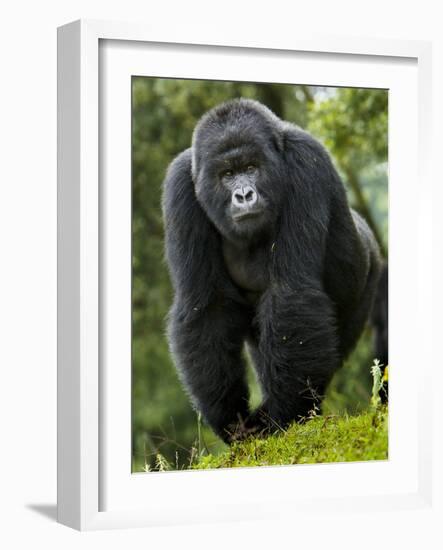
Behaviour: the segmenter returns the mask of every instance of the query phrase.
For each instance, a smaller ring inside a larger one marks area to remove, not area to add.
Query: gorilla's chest
[[[269,247],[265,246],[238,248],[227,242],[223,242],[223,255],[228,272],[235,284],[246,292],[252,300],[258,298],[260,294],[266,290],[269,284]]]

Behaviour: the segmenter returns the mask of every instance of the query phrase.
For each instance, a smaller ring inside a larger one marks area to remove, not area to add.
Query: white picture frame
[[[297,510],[332,508],[337,511],[431,507],[432,498],[431,434],[424,420],[429,403],[427,388],[431,382],[432,353],[429,332],[418,320],[431,317],[426,271],[432,259],[431,226],[427,214],[432,188],[427,163],[430,135],[430,85],[431,49],[429,43],[301,35],[289,39],[252,41],[245,38],[229,42],[217,38],[178,36],[157,35],[136,24],[94,21],[79,21],[60,27],[58,34],[58,433],[58,521],[80,530],[280,517],[284,514],[276,502],[285,502],[289,517]],[[390,458],[388,462],[240,469],[219,471],[131,474],[130,466],[130,308],[130,242],[128,232],[130,217],[130,141],[126,87],[129,75],[237,79],[271,81],[302,82],[311,84],[386,87],[390,89],[390,245],[390,311],[390,356],[395,358],[390,374]],[[410,300],[408,322],[399,315],[406,291]],[[413,370],[419,354],[423,372],[417,381]],[[401,427],[406,413],[412,434],[405,437]],[[419,202],[418,215],[411,221],[410,214]],[[217,495],[216,503],[208,507],[211,492]],[[411,266],[408,258],[416,256],[418,264]],[[294,81],[294,66],[302,77]],[[412,138],[405,139],[405,123]],[[401,346],[402,339],[408,341],[408,349]],[[401,375],[394,365],[402,364]]]

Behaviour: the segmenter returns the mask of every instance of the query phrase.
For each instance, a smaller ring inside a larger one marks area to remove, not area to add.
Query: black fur
[[[379,273],[379,252],[372,233],[363,219],[349,208],[343,186],[326,151],[312,136],[293,125],[283,121],[258,102],[241,99],[220,105],[203,116],[194,132],[192,147],[179,155],[170,165],[164,184],[163,206],[166,236],[166,255],[175,292],[175,297],[169,319],[169,341],[179,374],[195,406],[219,436],[228,441],[259,431],[269,431],[305,417],[319,403],[332,376],[356,342],[368,317]],[[257,411],[248,410],[248,391],[242,354],[246,341],[262,388],[264,401]],[[234,192],[251,188],[256,192],[258,213],[241,217],[249,208],[234,204]]]

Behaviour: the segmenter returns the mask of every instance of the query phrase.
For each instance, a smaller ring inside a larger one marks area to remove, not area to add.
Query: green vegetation
[[[143,471],[166,471],[174,469],[209,469],[282,465],[381,460],[388,460],[388,407],[381,404],[379,393],[383,385],[382,374],[379,361],[375,360],[370,370],[372,377],[372,389],[369,407],[363,412],[353,417],[346,413],[339,415],[319,415],[313,410],[312,416],[302,423],[294,423],[285,431],[280,431],[268,437],[252,437],[242,442],[238,442],[215,454],[210,454],[201,435],[200,417],[198,419],[198,436],[190,451],[188,463],[180,465],[177,460],[172,464],[161,453],[157,453],[153,467],[147,462]]]
[[[133,248],[132,329],[132,397],[133,471],[155,470],[187,467],[201,456],[199,448],[215,457],[226,452],[226,446],[199,422],[179,382],[169,353],[165,335],[165,320],[172,298],[170,283],[163,257],[163,229],[161,211],[161,185],[167,166],[177,153],[190,146],[193,127],[204,112],[222,101],[241,96],[257,99],[269,107],[279,116],[309,130],[328,147],[344,180],[351,204],[364,215],[376,233],[384,251],[387,246],[387,90],[316,87],[312,86],[166,79],[134,77],[132,81],[132,148],[133,204],[132,243]],[[342,369],[334,376],[321,411],[326,417],[362,413],[369,407],[372,381],[368,366],[373,362],[371,336],[368,329]],[[260,395],[254,375],[250,370],[251,402],[257,403]],[[293,429],[308,429],[308,424]]]
[[[318,416],[302,424],[294,424],[285,432],[279,433],[266,438],[252,438],[240,443],[236,443],[229,449],[218,455],[203,456],[192,467],[198,469],[206,469],[240,467],[320,463],[377,460],[386,460],[388,456],[388,420],[387,409],[369,410],[357,416]]]

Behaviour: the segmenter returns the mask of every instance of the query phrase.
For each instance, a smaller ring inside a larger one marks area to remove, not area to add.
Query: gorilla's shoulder
[[[295,124],[291,122],[283,121],[282,125],[285,143],[292,144],[303,144],[312,147],[317,148],[320,150],[324,150],[323,146],[318,139],[308,132]]]
[[[165,178],[163,182],[163,192],[164,198],[179,194],[191,189],[193,187],[192,180],[192,148],[188,148],[176,156],[170,164],[167,170]]]
[[[163,184],[162,202],[164,214],[176,212],[182,207],[183,203],[191,203],[194,199],[194,187],[192,181],[191,167],[192,165],[192,149],[189,148],[176,156],[169,166]]]
[[[173,159],[168,168],[165,181],[163,182],[166,184],[170,178],[172,176],[176,174],[186,174],[191,175],[192,157],[192,148],[190,147],[180,153]]]
[[[283,128],[284,142],[286,150],[290,152],[298,152],[302,154],[304,160],[309,160],[311,157],[330,163],[330,157],[325,147],[318,139],[308,132],[293,123],[283,121]]]

